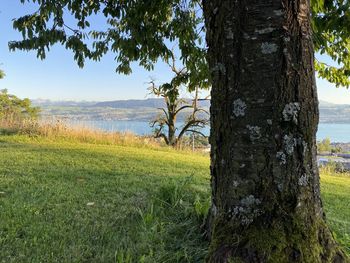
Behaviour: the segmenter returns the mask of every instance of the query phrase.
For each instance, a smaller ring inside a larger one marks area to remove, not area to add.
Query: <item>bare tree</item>
[[[178,69],[176,66],[176,60],[174,55],[172,55],[171,62],[167,62],[167,63],[171,70],[175,75],[169,84],[167,83],[157,86],[154,80],[151,80],[149,89],[151,94],[155,95],[155,96],[164,98],[165,104],[166,104],[165,108],[159,108],[161,114],[149,124],[154,130],[154,134],[155,138],[163,138],[166,144],[170,146],[176,147],[186,133],[189,132],[200,134],[201,136],[205,136],[200,130],[208,124],[209,113],[204,109],[199,107],[198,103],[199,99],[199,87],[195,87],[194,96],[192,102],[188,100],[180,98],[180,90],[184,85],[186,88],[187,76],[187,71],[185,67]],[[176,127],[176,123],[179,113],[184,111],[186,109],[192,109],[191,113],[187,117],[182,127],[178,128]]]

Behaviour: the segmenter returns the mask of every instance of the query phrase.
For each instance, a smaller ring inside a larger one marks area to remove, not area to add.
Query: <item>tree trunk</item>
[[[208,57],[213,80],[211,107],[211,160],[212,206],[210,214],[211,243],[207,262],[347,262],[345,256],[335,242],[331,233],[326,224],[320,196],[319,176],[317,167],[315,138],[318,121],[318,104],[313,63],[314,58],[310,25],[310,3],[306,0],[203,0],[207,31],[207,40],[209,48]]]
[[[168,128],[168,135],[169,145],[175,147],[177,144],[176,131],[176,127],[175,125],[176,121],[176,117],[174,117],[173,113],[169,112],[169,116],[168,123],[169,121]]]

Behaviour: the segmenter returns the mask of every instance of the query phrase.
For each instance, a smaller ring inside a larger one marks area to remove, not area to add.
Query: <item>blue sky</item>
[[[133,73],[127,76],[116,74],[115,69],[116,65],[113,54],[108,54],[99,62],[87,62],[83,69],[79,69],[74,61],[70,52],[59,46],[55,46],[47,55],[46,60],[42,61],[36,58],[36,52],[9,52],[7,43],[11,40],[19,39],[20,35],[12,29],[12,19],[20,16],[35,10],[35,6],[27,4],[22,5],[19,0],[3,0],[0,9],[0,68],[4,70],[6,74],[6,78],[0,81],[0,89],[7,88],[12,94],[33,99],[41,98],[55,100],[93,100],[142,99],[146,97],[147,93],[147,83],[152,75],[160,82],[166,81],[170,79],[171,75],[167,67],[160,62],[152,73],[140,68],[136,63],[133,67]],[[331,84],[326,81],[317,79],[319,99],[335,103],[343,103],[350,104],[350,90],[343,88],[336,88]],[[101,27],[103,23],[97,19],[94,23]]]

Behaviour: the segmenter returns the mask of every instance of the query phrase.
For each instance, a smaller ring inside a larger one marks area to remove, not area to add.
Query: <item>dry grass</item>
[[[350,177],[350,172],[348,171],[343,171],[343,170],[339,168],[339,164],[338,164],[334,162],[331,162],[326,165],[320,166],[319,168],[320,174],[327,176],[345,176]]]
[[[33,137],[38,136],[54,140],[60,139],[97,144],[114,145],[142,146],[153,147],[158,147],[162,145],[160,141],[155,139],[150,136],[138,136],[130,132],[105,132],[101,130],[81,125],[76,125],[72,126],[61,120],[40,121],[34,120],[18,120],[0,119],[0,134],[17,134],[33,136]]]
[[[52,140],[64,140],[72,142],[82,142],[95,144],[112,145],[132,146],[141,147],[149,147],[153,148],[166,147],[170,149],[174,149],[172,147],[168,147],[161,138],[157,139],[150,135],[146,136],[138,136],[131,132],[108,132],[81,124],[72,124],[60,119],[42,120],[25,119],[21,120],[10,118],[5,119],[0,119],[0,135],[13,135],[11,134],[27,135],[33,137],[40,136]],[[174,150],[185,152],[193,152],[192,145],[192,137],[184,137],[182,142]],[[197,143],[194,151],[201,154],[208,155],[208,148],[202,145]]]

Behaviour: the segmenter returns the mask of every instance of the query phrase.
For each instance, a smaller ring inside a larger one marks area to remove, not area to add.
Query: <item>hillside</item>
[[[115,262],[120,263],[143,262],[203,262],[206,252],[207,244],[202,238],[199,228],[209,206],[209,160],[207,156],[185,152],[176,152],[167,148],[155,148],[92,144],[64,141],[55,141],[38,137],[30,138],[26,136],[0,136],[0,259],[4,262]],[[330,225],[335,232],[338,240],[350,251],[350,178],[322,175],[322,192]]]
[[[163,99],[151,98],[150,99],[140,100],[122,100],[99,102],[54,101],[46,100],[33,100],[33,104],[42,108],[42,117],[49,117],[53,116],[64,119],[83,120],[120,120],[149,121],[153,119],[160,111],[156,108],[165,107]],[[350,105],[343,105],[320,101],[320,123],[350,123]],[[204,109],[209,110],[210,105],[210,101],[202,101],[198,104]],[[189,110],[179,115],[179,121],[184,120],[190,111]]]
[[[327,102],[321,101],[320,102],[320,122],[327,123],[350,123],[350,105],[348,104],[335,104]]]
[[[130,109],[135,108],[154,108],[165,107],[165,104],[164,99],[160,98],[149,98],[151,99],[139,100],[120,100],[112,101],[100,102],[95,104],[94,107],[102,107],[121,108],[126,108]],[[199,101],[198,104],[201,107],[205,108],[209,108],[211,102],[207,101]],[[191,103],[191,99],[184,99],[189,103]]]
[[[155,108],[164,107],[165,105],[164,100],[162,99],[152,98],[154,99],[136,100],[121,100],[111,101],[99,102],[94,105],[94,107],[101,107],[120,108],[126,108],[130,109],[137,108]]]

